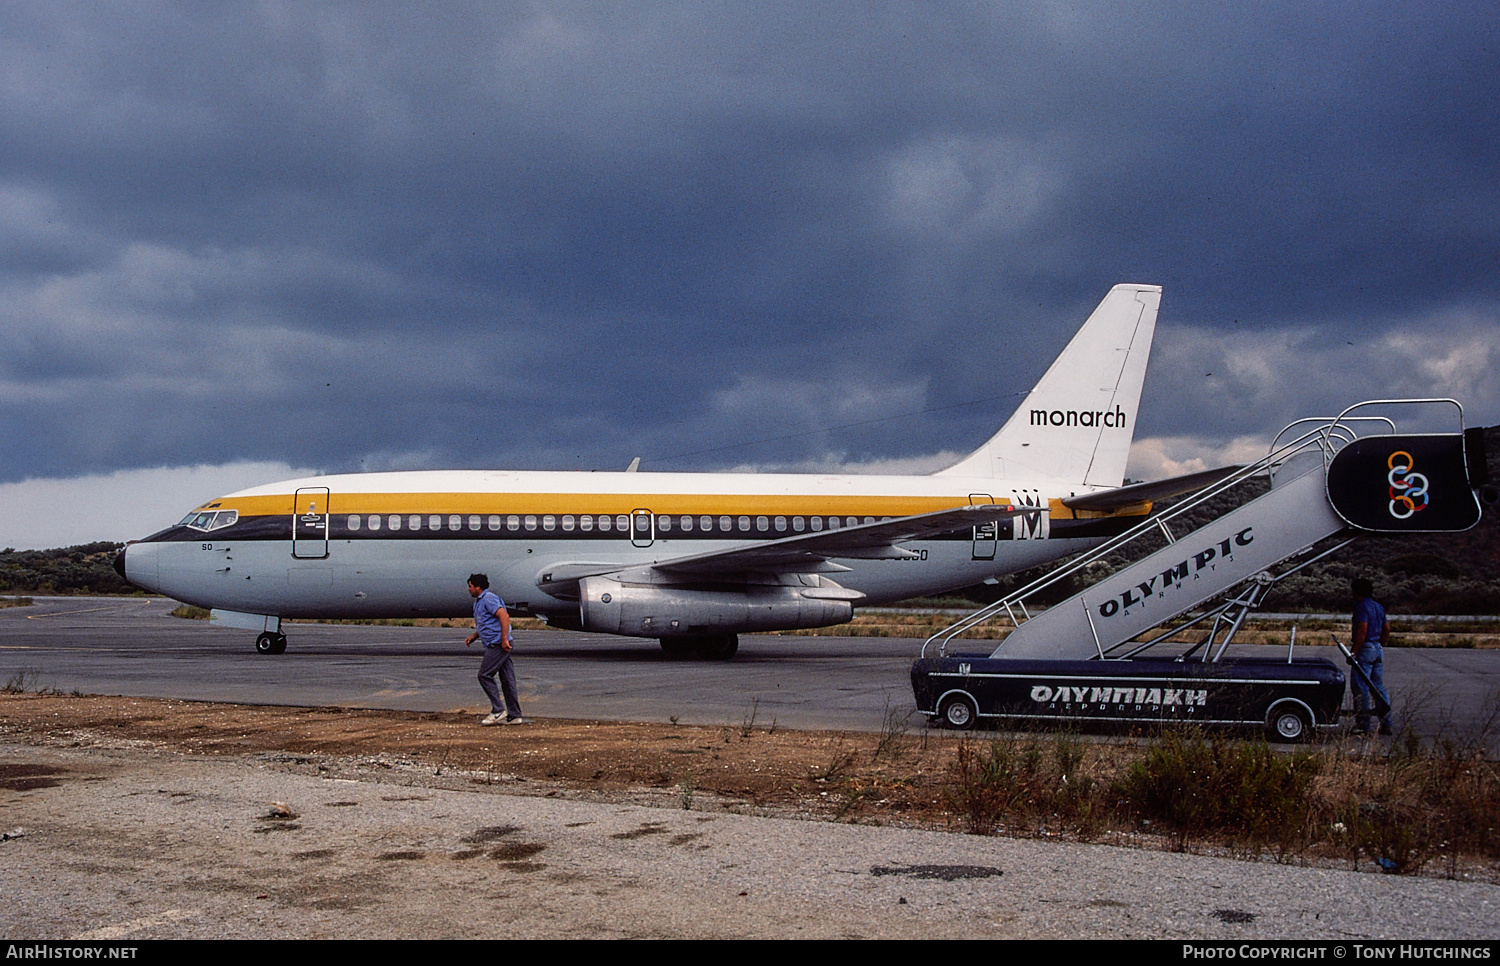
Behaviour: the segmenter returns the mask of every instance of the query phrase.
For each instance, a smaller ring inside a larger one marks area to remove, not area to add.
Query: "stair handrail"
[[[1150,515],[1140,523],[1015,591],[936,632],[923,642],[921,656],[926,657],[929,646],[937,644],[939,656],[945,654],[948,643],[960,634],[988,621],[1005,611],[1015,627],[1030,617],[1023,602],[1026,598],[1068,577],[1148,532],[1160,530],[1172,543],[1176,539],[1165,525],[1169,521],[1264,472],[1268,473],[1303,451],[1316,450],[1321,453],[1325,467],[1339,449],[1360,436],[1355,428],[1341,423],[1382,422],[1394,433],[1394,421],[1382,416],[1349,417],[1349,413],[1368,402],[1347,408],[1336,417],[1308,417],[1294,421],[1276,435],[1267,455],[1254,463],[1242,467],[1200,490],[1179,504]],[[1277,444],[1291,428],[1311,422],[1318,425],[1277,448]],[[1019,605],[1024,620],[1016,620],[1015,609]],[[1451,402],[1453,400],[1421,400]]]

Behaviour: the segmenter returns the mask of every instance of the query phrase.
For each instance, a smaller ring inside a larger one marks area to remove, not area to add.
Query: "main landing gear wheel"
[[[1285,743],[1293,743],[1308,740],[1312,732],[1312,725],[1305,710],[1300,707],[1284,705],[1272,710],[1268,716],[1267,727],[1270,738],[1274,741]]]
[[[281,654],[286,650],[287,640],[285,634],[265,632],[256,637],[255,651],[260,654]]]
[[[976,705],[968,695],[956,694],[944,699],[938,710],[938,718],[946,727],[956,730],[968,730],[973,727],[978,717]]]
[[[730,634],[708,636],[701,641],[696,649],[697,655],[703,659],[714,660],[730,660],[738,650],[738,635]]]
[[[674,658],[691,657],[704,660],[729,660],[736,654],[738,646],[738,635],[730,634],[716,635],[686,636],[666,637],[658,640],[667,657]]]

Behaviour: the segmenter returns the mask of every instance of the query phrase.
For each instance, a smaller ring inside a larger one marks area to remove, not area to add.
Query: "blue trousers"
[[[517,689],[517,683],[511,653],[499,647],[486,646],[478,678],[483,689],[490,700],[492,712],[496,714],[507,714],[512,717],[522,717]],[[501,684],[497,689],[496,680],[497,675]],[[501,692],[503,688],[504,704],[501,703]]]
[[[1389,730],[1392,726],[1389,696],[1383,684],[1383,649],[1378,645],[1364,645],[1356,655],[1356,662],[1360,670],[1365,671],[1363,676],[1357,671],[1350,674],[1350,684],[1354,698],[1356,714],[1356,729],[1364,731],[1373,730],[1373,722],[1376,715],[1372,713],[1372,688],[1387,710],[1379,718],[1381,725]],[[1365,677],[1370,680],[1366,685]]]

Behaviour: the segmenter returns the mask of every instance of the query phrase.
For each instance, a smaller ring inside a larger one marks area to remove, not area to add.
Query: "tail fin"
[[[1005,425],[987,443],[955,465],[938,472],[938,476],[1004,479],[1035,479],[1098,486],[1121,486],[1133,434],[1161,293],[1160,286],[1123,284],[1113,287]]]

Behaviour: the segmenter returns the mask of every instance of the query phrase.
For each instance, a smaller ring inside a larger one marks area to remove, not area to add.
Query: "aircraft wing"
[[[1163,480],[1134,484],[1087,494],[1064,498],[1060,501],[1067,507],[1077,510],[1110,510],[1145,501],[1153,501],[1198,490],[1217,482],[1242,468],[1238,464],[1174,477]]]
[[[633,569],[621,575],[622,579],[649,579],[649,571],[678,580],[686,578],[723,578],[738,574],[774,572],[791,573],[837,572],[849,569],[832,562],[829,558],[910,559],[918,555],[896,544],[966,529],[994,522],[1001,524],[1021,516],[1045,513],[1047,509],[992,504],[957,508],[788,537],[755,545],[667,560]]]

